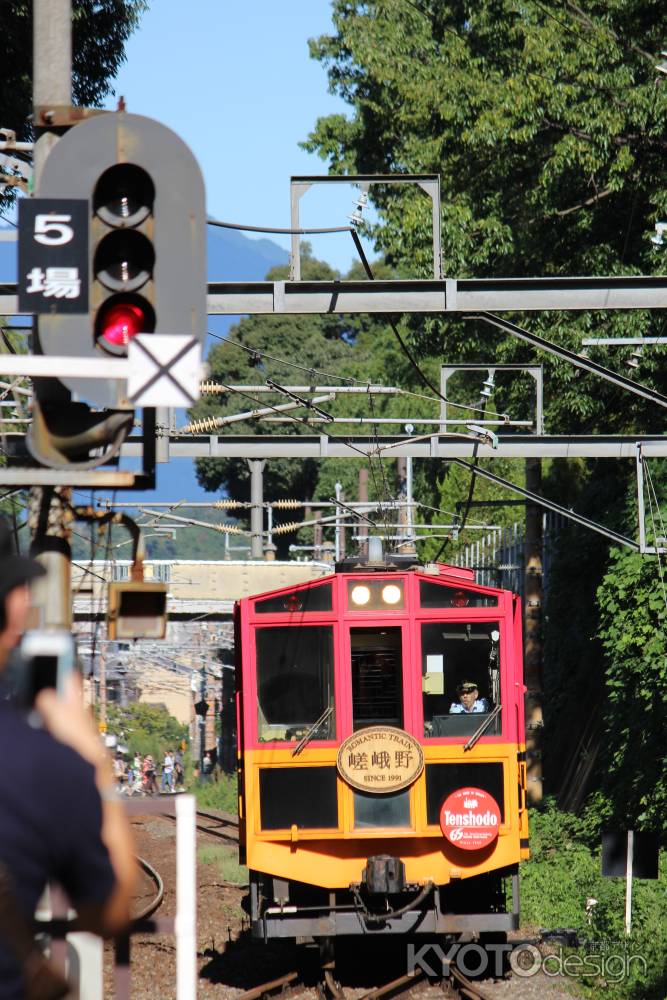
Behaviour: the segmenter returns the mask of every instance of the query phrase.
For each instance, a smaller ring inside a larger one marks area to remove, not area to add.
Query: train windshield
[[[298,743],[306,735],[315,740],[330,740],[335,738],[334,677],[333,660],[333,630],[331,626],[303,626],[299,627],[269,627],[256,629],[258,741],[281,741]]]
[[[493,719],[489,718],[500,703],[499,626],[497,622],[481,623],[430,622],[422,624],[422,682],[425,737],[452,736],[473,736],[485,719],[489,719],[488,733],[499,732],[499,712]]]
[[[400,627],[378,628],[354,628],[350,629],[353,715],[353,729],[357,730],[367,726],[380,724],[403,727],[402,680],[402,636]]]

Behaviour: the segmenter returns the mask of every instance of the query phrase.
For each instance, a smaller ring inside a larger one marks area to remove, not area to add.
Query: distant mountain
[[[250,239],[239,231],[207,226],[208,281],[254,281],[263,280],[270,269],[288,263],[288,253],[268,239]],[[141,498],[142,504],[162,500],[196,500],[215,499],[215,495],[207,493],[197,484],[193,460],[179,459],[157,467],[157,490],[139,494],[123,491],[117,493],[117,500],[129,501]],[[0,282],[16,282],[16,242],[6,240],[11,227],[0,227]],[[238,317],[215,316],[209,318],[209,329],[221,336],[225,334]],[[179,411],[179,424],[185,421],[184,414]],[[207,348],[214,342],[208,337]]]
[[[244,281],[263,280],[269,270],[279,265],[286,265],[288,261],[288,253],[268,239],[249,239],[241,231],[208,226],[208,281]]]

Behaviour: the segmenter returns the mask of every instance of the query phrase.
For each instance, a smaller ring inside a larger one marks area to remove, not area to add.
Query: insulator
[[[249,506],[247,502],[231,499],[226,500],[219,500],[214,503],[214,507],[218,509],[236,509],[245,508]]]
[[[272,534],[277,535],[291,532],[297,530],[303,526],[301,522],[287,522],[272,528]]]
[[[234,525],[224,524],[212,525],[216,530],[224,534],[228,534],[239,535],[245,533],[243,529],[239,527]]]
[[[177,428],[179,433],[189,433],[193,434],[200,433],[204,433],[218,429],[220,426],[219,422],[220,418],[210,417],[194,421],[181,428]]]
[[[280,510],[291,509],[296,509],[304,505],[304,502],[292,499],[284,499],[280,500],[274,501],[272,505],[274,509]]]
[[[200,382],[200,390],[201,394],[223,394],[229,391],[227,387],[211,381]]]

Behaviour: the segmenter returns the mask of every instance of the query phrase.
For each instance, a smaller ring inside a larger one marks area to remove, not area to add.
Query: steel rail
[[[137,861],[142,869],[155,883],[157,890],[156,896],[131,920],[133,925],[148,918],[155,913],[162,903],[164,896],[164,885],[160,873],[154,868],[142,857],[137,857]]]
[[[449,975],[453,985],[460,995],[468,1000],[491,1000],[491,996],[469,980],[454,966],[450,965]]]
[[[281,989],[299,979],[299,972],[293,971],[283,976],[265,983],[246,991],[234,999],[237,1000],[258,1000],[266,994],[276,990]]]

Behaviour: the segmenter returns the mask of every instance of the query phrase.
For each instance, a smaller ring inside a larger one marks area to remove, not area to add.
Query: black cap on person
[[[4,518],[0,517],[0,600],[4,598],[13,589],[28,583],[32,580],[45,574],[45,568],[34,559],[20,555],[16,551],[13,538],[9,528]]]

